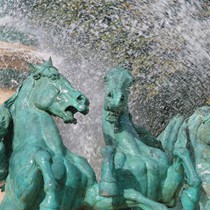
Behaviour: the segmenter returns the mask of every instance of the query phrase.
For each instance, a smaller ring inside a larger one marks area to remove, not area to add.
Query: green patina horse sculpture
[[[184,210],[196,210],[199,197],[199,190],[201,182],[194,167],[189,151],[187,147],[179,144],[179,142],[175,143],[170,147],[164,145],[163,150],[160,141],[155,140],[150,133],[141,127],[134,126],[128,108],[128,103],[129,89],[132,83],[132,76],[128,71],[122,68],[110,70],[105,77],[106,91],[103,114],[103,132],[106,145],[103,149],[102,153],[104,160],[102,167],[101,181],[99,184],[99,192],[101,196],[107,197],[124,196],[126,189],[135,189],[141,196],[133,194],[133,200],[140,202],[142,205],[133,209],[154,210],[159,209],[160,202],[166,205],[163,209],[167,209],[167,207],[174,207],[176,204],[177,197],[185,184],[186,184],[181,194],[181,201]],[[168,130],[165,140],[171,142],[170,137],[173,134]],[[185,178],[187,182],[185,183]]]
[[[85,159],[76,155],[71,152],[63,145],[61,137],[54,121],[52,115],[62,118],[65,123],[76,123],[74,115],[77,111],[87,115],[89,107],[89,100],[81,93],[73,88],[66,78],[59,73],[52,63],[51,59],[40,65],[30,64],[31,73],[14,95],[0,106],[0,182],[6,180],[5,190],[6,194],[3,201],[0,205],[0,209],[7,210],[65,210],[98,209],[105,210],[124,209],[128,207],[137,207],[141,208],[152,205],[154,210],[162,210],[166,209],[164,205],[151,200],[134,189],[125,189],[122,196],[121,194],[114,197],[105,197],[100,195],[99,190],[99,184],[97,183],[94,171]]]
[[[2,203],[0,205],[0,209],[11,210],[55,210],[60,209],[65,210],[76,209],[82,205],[84,199],[75,199],[80,197],[84,197],[84,191],[95,183],[95,174],[86,160],[72,153],[63,145],[61,137],[53,119],[51,115],[59,116],[66,123],[77,123],[73,115],[77,112],[88,114],[89,100],[81,93],[73,88],[66,78],[64,78],[53,65],[51,59],[41,65],[30,65],[31,73],[18,90],[10,99],[3,104],[0,110],[1,132],[1,137],[5,139],[1,141],[0,158],[2,161],[0,167],[0,176],[3,181],[8,170],[7,163],[9,158],[9,173],[6,179],[5,196]],[[10,157],[8,157],[8,151],[10,148]]]
[[[198,174],[202,181],[202,185],[201,194],[199,202],[201,210],[206,210],[210,209],[210,176],[209,172],[210,164],[210,106],[204,106],[197,109],[190,117],[186,118],[180,115],[175,116],[169,123],[162,133],[158,136],[158,140],[162,142],[163,148],[167,148],[169,152],[170,158],[172,158],[172,152],[174,147],[187,147],[190,151],[193,157],[195,163],[195,167]]]

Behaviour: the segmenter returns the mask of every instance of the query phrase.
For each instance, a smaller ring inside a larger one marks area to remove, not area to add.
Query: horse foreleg
[[[57,185],[55,179],[54,179],[51,167],[51,158],[50,154],[46,151],[42,150],[39,150],[34,156],[34,158],[38,166],[42,173],[44,182],[44,191],[46,194],[46,195],[43,201],[40,205],[40,210],[59,210],[59,204],[56,197],[56,187]]]
[[[187,181],[188,186],[189,184],[189,188],[183,191],[183,193],[181,197],[181,201],[184,209],[187,210],[193,210],[196,208],[199,198],[199,191],[201,183],[201,180],[198,175],[192,162],[189,151],[188,149],[182,147],[178,147],[174,149],[174,156],[176,156],[180,159],[182,164],[184,168],[184,172],[186,173]]]
[[[112,197],[108,197],[100,196],[99,192],[98,191],[98,184],[95,184],[95,185],[88,189],[87,193],[86,191],[86,196],[84,201],[84,205],[85,209],[89,209],[112,210],[129,209],[127,208],[146,210],[168,210],[168,209],[165,205],[152,200],[146,197],[140,193],[135,190],[131,189],[124,190],[124,194],[121,196]]]
[[[115,149],[113,146],[107,145],[101,151],[103,158],[104,158],[102,166],[101,175],[101,179],[99,185],[99,192],[101,196],[110,197],[119,195],[119,191],[116,174],[115,166],[114,161]]]
[[[124,192],[123,196],[126,200],[126,202],[129,206],[130,207],[138,207],[142,209],[143,210],[168,210],[168,209],[164,204],[160,203],[157,202],[146,197],[139,192],[133,189],[126,189],[128,190],[124,190]],[[131,201],[136,202],[134,203],[130,203]]]
[[[183,185],[184,177],[184,171],[183,167],[179,158],[176,158],[172,165],[168,168],[167,173],[166,179],[164,181],[161,192],[162,194],[160,200],[168,206],[173,207],[176,205],[176,202],[178,194],[180,191]]]

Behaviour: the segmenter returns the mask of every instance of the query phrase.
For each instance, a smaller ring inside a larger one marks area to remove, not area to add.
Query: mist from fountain
[[[67,7],[73,3],[60,0],[48,2],[48,1],[26,1],[26,3],[18,1],[3,2],[0,26],[5,26],[5,30],[10,26],[30,35],[35,42],[35,46],[41,57],[47,59],[51,55],[55,66],[72,82],[73,86],[83,92],[91,100],[90,113],[86,116],[78,116],[78,125],[66,125],[60,120],[56,118],[64,142],[70,150],[88,159],[95,170],[99,175],[101,162],[100,149],[104,143],[101,128],[101,116],[103,105],[104,89],[103,76],[108,69],[119,64],[131,66],[136,82],[132,90],[130,106],[135,121],[150,129],[157,136],[171,118],[178,113],[188,116],[199,106],[210,104],[210,69],[209,65],[210,59],[210,39],[209,35],[210,25],[210,5],[209,1],[183,0],[172,1],[162,0],[146,0],[142,1],[132,0],[120,0],[119,5],[113,1],[96,1],[92,0],[77,2],[86,5],[85,9],[80,11],[78,21],[69,22],[71,10],[63,13],[62,6]],[[113,35],[119,47],[112,48],[113,41],[103,41],[101,34],[110,33],[114,30],[118,31],[119,26],[127,33],[126,37],[133,41],[127,45],[121,36]],[[148,49],[146,47],[144,52],[140,52],[140,48],[135,48],[142,37],[150,41]],[[97,16],[95,14],[105,5],[110,9]],[[87,13],[95,9],[96,13]],[[111,26],[110,21],[117,23]],[[62,12],[58,13],[58,7]],[[116,50],[116,54],[111,53]],[[89,23],[90,27],[86,28]]]

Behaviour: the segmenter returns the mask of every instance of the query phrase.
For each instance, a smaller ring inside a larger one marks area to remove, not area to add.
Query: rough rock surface
[[[17,1],[4,5],[9,14],[14,16],[18,14],[22,18],[26,16],[34,24],[39,25],[48,30],[54,42],[54,47],[57,47],[57,52],[60,52],[62,48],[71,47],[78,54],[82,54],[83,58],[89,60],[94,53],[97,53],[98,59],[108,63],[106,65],[125,65],[131,68],[136,80],[131,106],[134,111],[137,121],[142,123],[153,131],[154,134],[158,134],[163,128],[167,122],[174,114],[179,113],[189,115],[197,107],[209,103],[209,62],[210,42],[209,38],[210,14],[210,5],[209,1],[202,0],[198,1],[192,0],[175,0],[171,1],[163,0],[143,0],[139,1],[133,0],[121,0],[117,1],[111,0],[75,0],[71,1],[61,0],[46,1],[34,0],[30,0],[25,3]]]

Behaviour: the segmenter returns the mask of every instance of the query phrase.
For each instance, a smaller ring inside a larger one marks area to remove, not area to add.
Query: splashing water
[[[51,56],[54,64],[62,74],[66,76],[75,88],[76,88],[85,94],[91,100],[90,110],[89,114],[85,116],[76,114],[78,121],[77,125],[64,124],[61,119],[56,118],[57,123],[61,133],[64,143],[71,151],[87,158],[98,174],[100,173],[100,168],[97,166],[101,165],[100,150],[103,144],[103,140],[101,126],[101,115],[103,103],[103,75],[108,65],[93,57],[88,60],[84,58],[82,54],[74,55],[74,49],[73,51],[70,46],[63,48],[61,53],[56,46],[55,40],[50,39],[49,35],[42,29],[33,27],[33,29],[27,26],[25,21],[6,16],[0,20],[0,27],[6,25],[7,29],[13,26],[12,30],[21,28],[24,33],[29,32],[37,39],[36,52],[39,57],[47,60]],[[17,84],[17,80],[14,85],[15,87]],[[21,79],[23,80],[27,74]],[[15,50],[14,48],[10,50]],[[15,28],[14,27],[15,22]]]
[[[82,91],[91,100],[90,113],[86,116],[77,115],[78,125],[64,125],[62,121],[56,119],[64,142],[70,150],[88,159],[90,163],[99,175],[101,162],[100,149],[103,144],[103,139],[101,127],[101,115],[103,107],[104,88],[103,83],[103,76],[108,69],[121,63],[131,66],[136,82],[131,94],[130,105],[135,120],[151,130],[156,135],[162,130],[172,116],[178,113],[189,115],[199,106],[210,103],[210,83],[210,69],[209,65],[210,59],[210,14],[210,5],[208,1],[180,0],[175,1],[159,0],[148,0],[140,1],[134,0],[120,1],[116,3],[112,1],[73,1],[84,6],[79,9],[74,20],[74,10],[64,11],[74,3],[60,0],[42,2],[33,0],[24,2],[16,1],[10,1],[2,7],[8,16],[2,15],[0,26],[4,26],[3,32],[11,27],[30,35],[31,40],[35,40],[34,45],[42,58],[52,57],[54,64],[72,83],[74,87]]]

